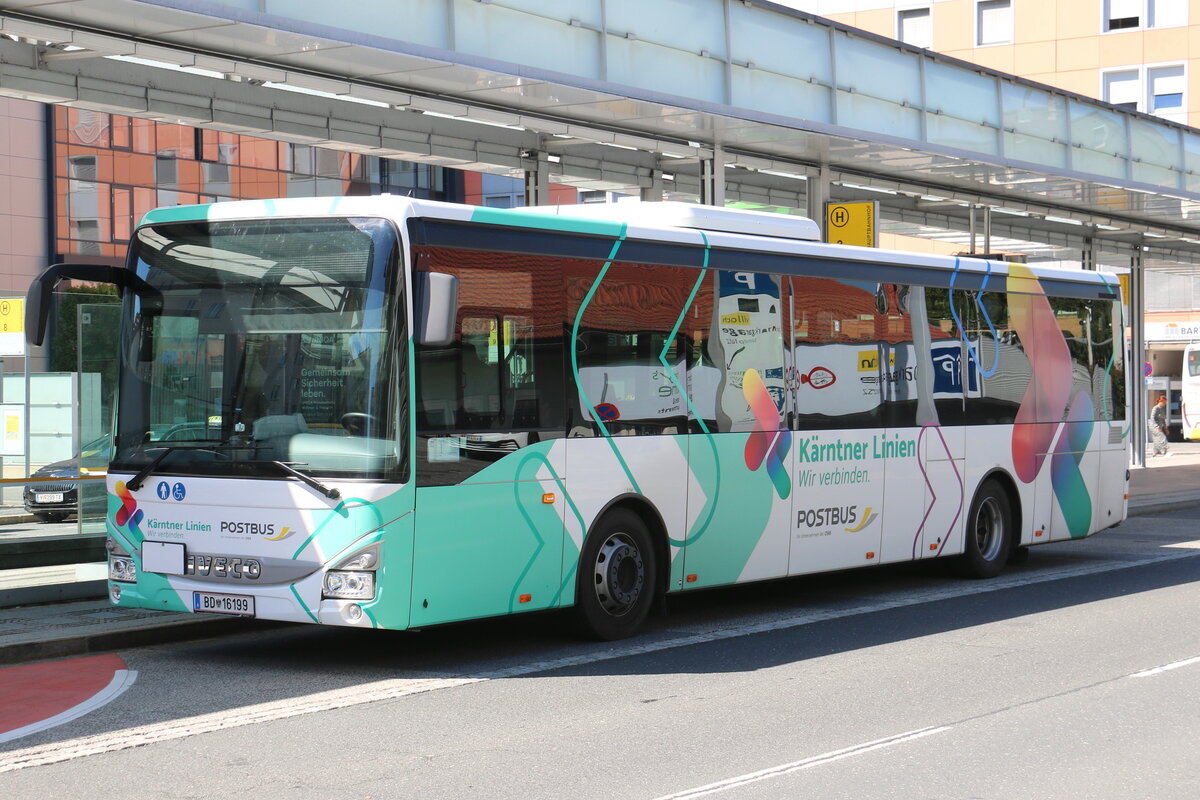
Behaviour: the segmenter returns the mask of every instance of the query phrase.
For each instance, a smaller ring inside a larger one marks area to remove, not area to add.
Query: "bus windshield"
[[[162,294],[161,301],[126,296],[128,323],[122,333],[122,362],[113,469],[139,471],[152,464],[155,474],[222,475],[284,477],[287,467],[315,476],[397,479],[402,464],[395,345],[404,336],[388,336],[397,323],[398,243],[392,223],[380,219],[348,218],[193,222],[165,224],[138,230],[130,259],[139,276]]]

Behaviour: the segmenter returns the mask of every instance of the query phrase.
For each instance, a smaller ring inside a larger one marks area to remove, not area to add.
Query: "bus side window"
[[[938,287],[924,287],[924,293],[931,354],[930,363],[933,373],[933,396],[940,424],[957,425],[964,424],[967,398],[979,396],[979,371],[962,340],[962,332],[954,317],[962,320],[966,313],[966,293]]]
[[[492,429],[500,419],[501,409],[501,374],[500,341],[501,327],[498,317],[464,317],[460,325],[460,350],[461,416],[458,427],[465,429]]]
[[[899,309],[899,286],[811,276],[796,276],[791,278],[793,320],[790,326],[790,343],[792,358],[790,383],[795,391],[797,428],[802,429],[875,428],[884,426],[883,403],[888,391],[888,373],[883,365],[894,366],[897,359],[906,360],[887,344],[894,339],[898,345],[905,336],[906,324]],[[888,334],[890,318],[892,334]]]
[[[459,308],[455,341],[447,347],[416,346],[416,419],[418,431],[427,434],[476,434],[474,442],[528,443],[562,433],[562,286],[561,269],[555,258],[423,247],[419,267],[453,275],[459,279]],[[538,436],[526,435],[537,430]]]
[[[969,368],[979,378],[979,394],[969,393],[967,403],[967,424],[1013,424],[1033,374],[1031,365],[1023,343],[1009,321],[1009,296],[999,292],[953,292],[964,300],[956,307],[965,328],[968,356],[971,360]]]
[[[1126,394],[1123,338],[1119,302],[1102,301],[1093,303],[1094,313],[1093,338],[1096,343],[1098,356],[1093,382],[1096,387],[1098,418],[1114,421],[1124,420],[1126,415]]]
[[[1077,402],[1082,402],[1080,392],[1087,396],[1086,402],[1093,407],[1087,418],[1098,419],[1099,406],[1093,384],[1097,362],[1097,355],[1092,336],[1092,312],[1091,301],[1077,298],[1049,297],[1050,303],[1072,359],[1072,386],[1070,400],[1073,409],[1072,418],[1078,419],[1081,411],[1074,408]]]
[[[681,434],[687,431],[688,406],[680,389],[687,380],[686,368],[687,342],[680,337],[668,338],[684,313],[699,273],[693,270],[615,263],[600,278],[601,262],[576,262],[566,269],[566,292],[565,327],[575,334],[567,358],[571,379],[568,400],[568,436]]]

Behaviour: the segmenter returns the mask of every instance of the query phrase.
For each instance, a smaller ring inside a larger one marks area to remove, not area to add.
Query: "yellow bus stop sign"
[[[9,333],[24,333],[24,322],[25,298],[1,298],[0,303],[0,332]]]
[[[878,217],[878,203],[874,201],[841,203],[830,202],[826,204],[826,241],[830,243],[869,247],[877,247]]]
[[[22,356],[26,354],[24,330],[24,322],[25,298],[0,298],[0,356]]]

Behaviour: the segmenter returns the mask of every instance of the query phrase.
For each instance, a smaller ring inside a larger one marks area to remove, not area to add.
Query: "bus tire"
[[[643,520],[631,510],[619,508],[606,513],[585,541],[579,564],[576,603],[577,618],[584,634],[603,640],[614,640],[628,637],[637,632],[647,616],[656,595],[656,564],[652,538]]]
[[[1003,569],[1010,555],[1012,531],[1012,515],[1008,495],[997,481],[988,479],[981,484],[971,504],[966,523],[964,552],[960,560],[961,572],[967,577],[984,579],[997,576]]]

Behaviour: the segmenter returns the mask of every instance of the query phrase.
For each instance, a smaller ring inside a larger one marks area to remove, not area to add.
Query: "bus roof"
[[[1009,273],[1009,265],[1002,261],[820,243],[816,223],[804,217],[738,209],[721,209],[685,203],[630,201],[611,204],[588,204],[500,209],[386,195],[264,199],[157,208],[145,214],[138,227],[163,223],[294,217],[363,216],[388,217],[402,226],[407,219],[417,217],[637,240],[664,241],[715,248],[755,250],[869,264],[899,264],[965,273],[986,273],[998,278]],[[1118,278],[1094,271],[1031,265],[1037,276],[1062,281],[1104,285],[1115,293]]]

